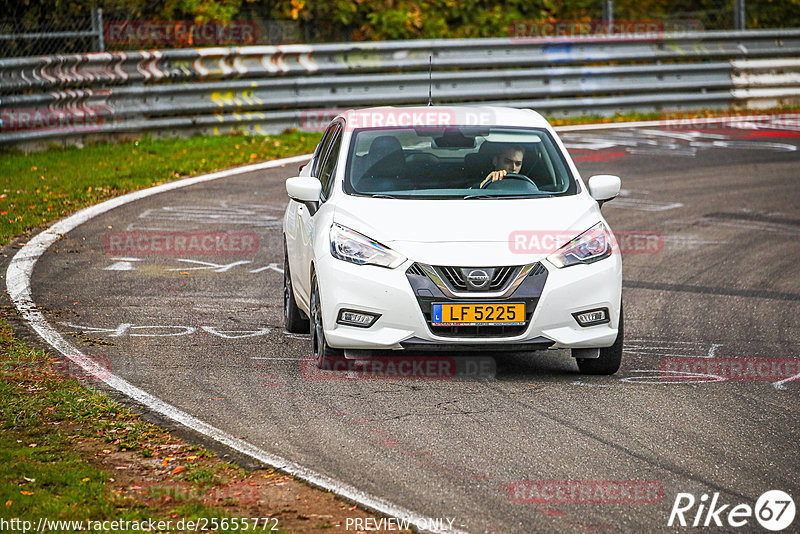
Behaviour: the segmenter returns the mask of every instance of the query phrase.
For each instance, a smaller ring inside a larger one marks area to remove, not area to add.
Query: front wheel
[[[309,331],[309,320],[298,306],[295,299],[291,278],[288,258],[288,254],[285,248],[284,267],[284,283],[283,288],[284,298],[283,305],[285,329],[291,333],[305,333]]]
[[[582,374],[595,375],[611,375],[617,372],[620,367],[621,363],[623,348],[623,314],[621,307],[618,329],[618,335],[613,345],[609,347],[599,349],[599,358],[576,358],[577,365]]]
[[[312,288],[310,308],[311,313],[310,322],[310,330],[313,355],[319,369],[323,369],[332,370],[336,368],[336,363],[344,360],[344,355],[343,351],[331,348],[327,343],[325,338],[323,326],[318,284],[315,273],[312,276]]]

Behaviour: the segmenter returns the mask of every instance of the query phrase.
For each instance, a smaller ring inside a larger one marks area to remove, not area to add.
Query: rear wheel
[[[283,289],[284,297],[283,305],[285,329],[291,333],[307,333],[309,330],[309,320],[297,305],[294,294],[292,285],[287,252],[285,249],[284,266],[284,285]]]
[[[324,333],[321,309],[318,286],[316,275],[312,274],[312,281],[310,329],[313,355],[317,363],[318,368],[330,370],[337,368],[336,363],[344,361],[344,354],[342,350],[333,349],[327,344]]]
[[[613,345],[609,347],[599,349],[599,358],[576,358],[577,365],[581,373],[592,375],[611,375],[617,372],[621,364],[623,348],[623,314],[621,307],[618,328],[618,335]]]

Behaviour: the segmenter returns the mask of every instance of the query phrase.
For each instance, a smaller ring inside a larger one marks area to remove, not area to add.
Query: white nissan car
[[[622,263],[616,241],[601,213],[600,206],[620,193],[619,177],[599,174],[584,182],[555,131],[537,112],[527,110],[492,107],[430,107],[418,108],[387,107],[347,111],[331,121],[310,163],[285,183],[290,200],[284,216],[284,314],[288,332],[311,332],[313,354],[321,368],[333,359],[363,355],[466,351],[529,351],[569,348],[582,374],[614,374],[620,366],[623,340],[621,293]]]

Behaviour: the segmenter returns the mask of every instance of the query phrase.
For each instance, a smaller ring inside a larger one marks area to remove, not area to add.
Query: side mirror
[[[309,210],[311,216],[318,210],[322,187],[321,183],[317,178],[311,177],[293,177],[286,180],[286,190],[290,198],[296,201],[303,203]]]
[[[619,194],[621,187],[621,180],[618,176],[612,175],[594,175],[589,178],[587,187],[591,196],[601,204],[614,198]]]

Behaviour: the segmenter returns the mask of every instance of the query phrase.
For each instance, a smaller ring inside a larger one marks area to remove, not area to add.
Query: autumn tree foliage
[[[102,7],[106,20],[193,20],[197,22],[263,19],[293,20],[303,27],[305,39],[317,41],[495,37],[507,36],[510,24],[516,21],[599,20],[602,14],[602,0],[159,0],[0,0],[5,13],[4,17],[32,22],[87,17],[93,7]],[[733,17],[733,0],[614,0],[615,17],[619,20],[659,20],[684,16],[699,18],[707,29],[731,29]],[[748,28],[800,27],[800,0],[746,0]]]

